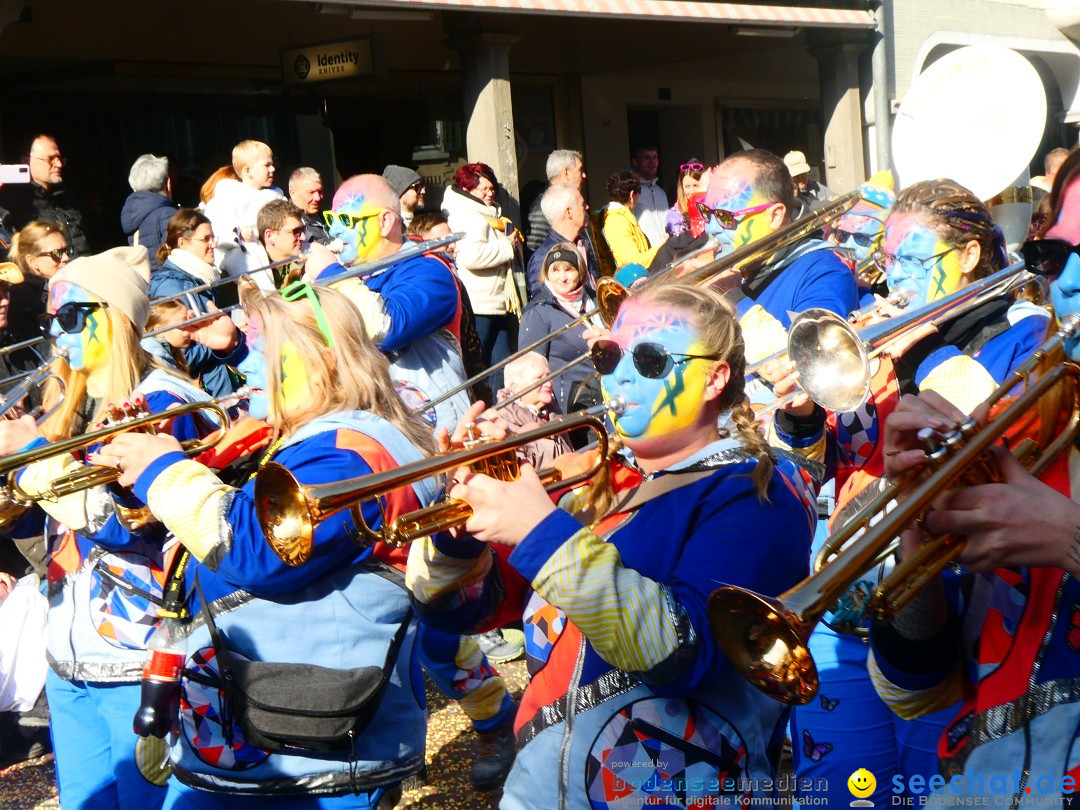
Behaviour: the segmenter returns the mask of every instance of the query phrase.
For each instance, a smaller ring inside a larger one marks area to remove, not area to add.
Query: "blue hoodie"
[[[179,204],[158,192],[136,191],[127,197],[121,212],[121,224],[129,245],[135,245],[135,233],[138,232],[138,244],[146,247],[149,253],[152,271],[161,267],[156,256],[157,249],[165,240],[168,222],[179,208]]]

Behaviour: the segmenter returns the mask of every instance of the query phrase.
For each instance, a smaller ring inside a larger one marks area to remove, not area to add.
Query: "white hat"
[[[783,160],[793,178],[803,174],[808,174],[811,170],[804,153],[798,150],[789,152],[784,156]]]
[[[49,281],[50,290],[58,282],[67,281],[80,287],[96,296],[128,317],[141,337],[149,314],[148,286],[150,275],[148,251],[145,246],[114,248],[98,254],[79,257],[61,268]]]

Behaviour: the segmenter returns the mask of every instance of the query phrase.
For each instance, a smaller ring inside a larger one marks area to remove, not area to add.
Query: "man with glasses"
[[[259,241],[266,255],[265,265],[276,264],[280,265],[271,270],[275,287],[282,288],[294,266],[290,260],[296,260],[296,268],[300,265],[298,258],[305,248],[306,231],[300,209],[287,200],[275,200],[263,206],[258,212],[256,222]]]
[[[882,245],[885,221],[896,199],[891,171],[875,174],[870,180],[859,187],[860,198],[852,208],[835,222],[828,232],[828,239],[838,247],[840,254],[856,275],[860,296],[860,305],[873,304],[875,293],[885,294],[884,273],[877,269],[872,256]]]
[[[408,229],[414,217],[424,206],[426,191],[426,186],[424,181],[416,171],[407,167],[392,164],[385,166],[382,176],[390,185],[399,198],[400,214],[403,231]]]
[[[755,270],[748,278],[731,280],[739,286],[730,294],[738,299],[736,306],[746,341],[748,362],[754,362],[784,347],[792,315],[814,307],[823,308],[845,317],[859,305],[854,276],[831,244],[819,239],[808,237],[782,246],[768,258],[769,263]],[[707,232],[717,242],[721,256],[751,244],[788,224],[794,202],[794,188],[788,168],[775,154],[755,149],[734,154],[713,169],[705,202],[699,204]]]
[[[44,220],[56,223],[65,227],[76,257],[90,252],[90,246],[85,233],[81,206],[72,194],[64,188],[62,172],[67,162],[54,138],[43,133],[33,140],[29,152],[23,157],[30,168],[31,183],[27,184],[5,185],[0,191],[0,205],[9,212],[6,223],[13,230],[19,230],[32,220]]]

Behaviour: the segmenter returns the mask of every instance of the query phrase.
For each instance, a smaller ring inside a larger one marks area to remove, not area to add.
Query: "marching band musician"
[[[187,577],[198,581],[182,688],[183,700],[171,754],[173,766],[164,807],[181,808],[331,807],[393,807],[399,783],[424,765],[425,726],[421,683],[413,681],[414,626],[401,572],[352,540],[353,520],[347,511],[330,517],[315,528],[308,563],[288,566],[268,544],[256,516],[252,481],[237,489],[224,485],[209,469],[183,455],[172,436],[127,434],[117,437],[102,453],[123,471],[122,484],[129,485],[198,561]],[[246,285],[241,294],[248,320],[249,353],[241,368],[252,387],[251,415],[267,419],[279,434],[265,458],[287,467],[304,485],[335,482],[415,461],[434,448],[427,423],[407,411],[390,380],[387,362],[369,340],[358,312],[342,293],[296,281],[279,293],[264,293]],[[371,719],[348,730],[310,728],[267,740],[267,726],[246,723],[250,682],[222,675],[249,660],[275,668],[285,680],[271,680],[273,705],[304,714],[291,700],[300,692],[320,694],[320,713],[336,707],[356,689],[368,683],[373,674],[388,681],[361,705]],[[423,482],[387,498],[389,513],[429,504],[435,495],[434,484]],[[381,506],[370,500],[361,507],[368,525],[379,526]],[[337,677],[331,689],[318,678]]]
[[[859,287],[860,305],[872,304],[875,299],[873,287],[884,287],[883,283],[868,285],[863,270],[876,271],[876,266],[873,262],[873,254],[881,248],[886,219],[896,199],[891,172],[885,171],[877,174],[859,187],[860,197],[856,204],[829,228],[827,238],[840,248],[845,259],[849,261]]]
[[[1059,456],[1037,481],[1003,447],[994,450],[1004,483],[957,487],[942,495],[917,528],[902,536],[902,553],[908,553],[928,536],[950,533],[966,541],[959,558],[968,575],[936,578],[897,614],[895,624],[872,626],[870,671],[879,694],[902,717],[918,716],[962,698],[964,702],[938,743],[942,780],[933,799],[942,806],[978,802],[1018,805],[1070,803],[1080,772],[1075,748],[1080,711],[1075,685],[1080,681],[1078,528],[1080,511],[1071,471],[1075,463],[1075,447]],[[1030,270],[1051,277],[1051,295],[1058,318],[1080,314],[1080,155],[1073,153],[1060,170],[1050,197],[1051,225],[1042,241],[1026,243],[1023,251]],[[932,392],[903,397],[885,426],[885,472],[892,480],[906,475],[923,462],[916,431],[924,426],[946,432],[964,417],[960,410]],[[1075,382],[1072,390],[1052,392],[1039,403],[1041,438],[1055,437],[1075,404]],[[1066,361],[1080,360],[1076,339],[1065,343]],[[975,412],[985,422],[985,408]]]
[[[735,806],[756,790],[769,796],[775,758],[784,739],[786,708],[755,693],[726,664],[711,639],[706,616],[706,599],[718,582],[747,582],[775,594],[804,574],[814,514],[804,479],[784,462],[775,461],[758,433],[743,391],[745,352],[739,327],[717,292],[673,283],[650,289],[625,301],[609,338],[591,349],[607,397],[625,400],[614,426],[636,460],[610,460],[610,476],[599,474],[587,490],[568,493],[557,509],[528,465],[517,481],[505,482],[461,471],[449,495],[467,501],[474,511],[463,536],[441,535],[412,543],[407,579],[422,620],[450,630],[502,624],[524,613],[530,679],[516,722],[519,753],[504,790],[501,807],[632,807],[645,801],[691,804],[716,797]],[[730,410],[734,427],[730,433],[718,431],[718,416]],[[756,538],[747,544],[746,531],[752,525]]]
[[[140,679],[146,643],[155,626],[163,585],[174,555],[165,547],[162,527],[142,522],[139,505],[101,486],[62,497],[36,500],[49,516],[46,529],[49,591],[48,648],[51,668],[46,681],[60,794],[65,808],[159,807],[165,791],[143,778],[136,764],[132,718],[140,703]],[[145,247],[123,247],[71,261],[49,279],[50,335],[67,356],[54,362],[58,376],[65,381],[62,403],[43,425],[43,437],[30,417],[0,422],[0,456],[84,433],[90,423],[104,420],[109,403],[125,403],[141,395],[149,412],[159,412],[173,405],[209,398],[188,379],[166,370],[138,345],[149,308],[147,289],[150,267]],[[69,454],[57,454],[31,464],[18,475],[18,485],[30,494],[43,492],[58,476],[84,466]],[[169,429],[180,438],[195,438],[217,427],[189,415],[172,420]],[[15,532],[25,533],[35,516],[32,511]],[[58,396],[55,383],[46,393],[46,403]]]
[[[807,237],[785,248],[746,280],[733,276],[727,286],[738,286],[731,294],[737,299],[736,309],[746,342],[749,362],[755,362],[785,347],[790,315],[812,307],[822,307],[845,317],[859,305],[854,277],[831,244],[819,239]],[[722,255],[746,246],[789,223],[794,204],[794,188],[788,169],[780,158],[764,150],[753,149],[735,153],[712,170],[705,202],[698,205],[705,222],[705,230],[718,244]]]
[[[826,412],[812,403],[797,403],[775,417],[771,439],[780,446],[828,455],[829,467],[835,468],[836,504],[830,525],[834,531],[879,489],[875,486],[883,468],[881,429],[904,391],[935,391],[960,408],[969,410],[988,396],[1006,373],[1028,357],[1041,340],[1047,324],[1045,311],[1028,302],[1011,303],[1002,297],[983,304],[944,324],[939,330],[923,329],[872,361],[871,393],[865,403],[851,413],[829,414],[825,431]],[[889,775],[923,773],[934,764],[934,743],[951,714],[948,710],[908,722],[897,719],[874,693],[865,671],[866,645],[861,640],[821,623],[811,636],[810,648],[820,666],[821,690],[818,701],[796,710],[792,724],[796,771],[799,777],[825,778],[833,788],[835,802],[846,797],[845,777],[863,766],[880,780],[871,801],[884,808],[891,801]],[[900,193],[885,225],[883,246],[874,259],[886,274],[890,294],[907,293],[907,311],[915,310],[1005,266],[1004,239],[984,205],[967,189],[948,179],[915,183]],[[873,744],[868,744],[866,729],[875,729]]]

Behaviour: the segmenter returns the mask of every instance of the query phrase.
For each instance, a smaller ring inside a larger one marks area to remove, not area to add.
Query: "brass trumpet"
[[[904,497],[902,484],[890,485],[829,542],[840,550],[831,562],[775,599],[730,586],[712,592],[709,602],[709,620],[714,638],[730,662],[754,686],[779,701],[801,705],[812,699],[818,688],[817,669],[806,644],[815,625],[891,546],[896,538],[944,491],[958,484],[971,485],[995,480],[997,469],[987,455],[988,448],[1012,425],[1026,416],[1061,380],[1080,377],[1080,367],[1070,361],[1059,364],[1033,381],[1029,379],[1042,361],[1068,340],[1080,334],[1080,316],[1073,316],[992,394],[986,403],[992,406],[1003,400],[1018,384],[1025,383],[1025,389],[982,429],[971,418],[942,438],[926,433],[927,461],[933,472]],[[879,621],[888,621],[913,595],[932,581],[956,557],[963,545],[960,537],[931,537],[879,584],[865,605],[867,612]],[[1056,455],[1069,447],[1080,431],[1080,413],[1075,406],[1065,431],[1039,453],[1024,442],[1018,455],[1035,475],[1042,471]],[[900,502],[873,524],[873,520],[894,500]]]
[[[314,530],[324,519],[351,507],[353,519],[364,545],[382,542],[395,546],[466,523],[471,515],[471,508],[463,501],[448,498],[431,506],[402,515],[376,529],[366,525],[359,507],[362,502],[385,495],[396,489],[467,466],[501,480],[514,480],[520,471],[515,449],[534,441],[585,427],[597,433],[599,454],[595,463],[584,473],[566,478],[555,468],[541,470],[538,474],[548,490],[576,486],[594,476],[607,461],[608,436],[600,414],[607,412],[621,413],[623,406],[620,400],[557,419],[534,429],[494,441],[481,436],[470,438],[464,449],[410,463],[392,470],[320,485],[302,485],[285,466],[272,462],[265,465],[256,476],[254,497],[257,516],[267,541],[282,561],[291,566],[298,566],[307,562],[311,555]]]
[[[245,392],[241,389],[230,396],[220,399],[176,405],[158,413],[149,414],[108,426],[104,428],[67,439],[32,448],[0,459],[0,476],[7,476],[7,494],[14,499],[32,503],[41,500],[55,500],[74,493],[115,482],[122,472],[112,467],[87,465],[54,480],[44,491],[28,493],[20,487],[16,480],[19,469],[51,457],[83,450],[125,432],[149,430],[154,424],[203,411],[212,412],[216,421],[226,428],[230,422],[226,409],[240,399]],[[182,446],[186,455],[193,457],[213,448],[220,440],[223,430],[206,439],[185,441]]]

